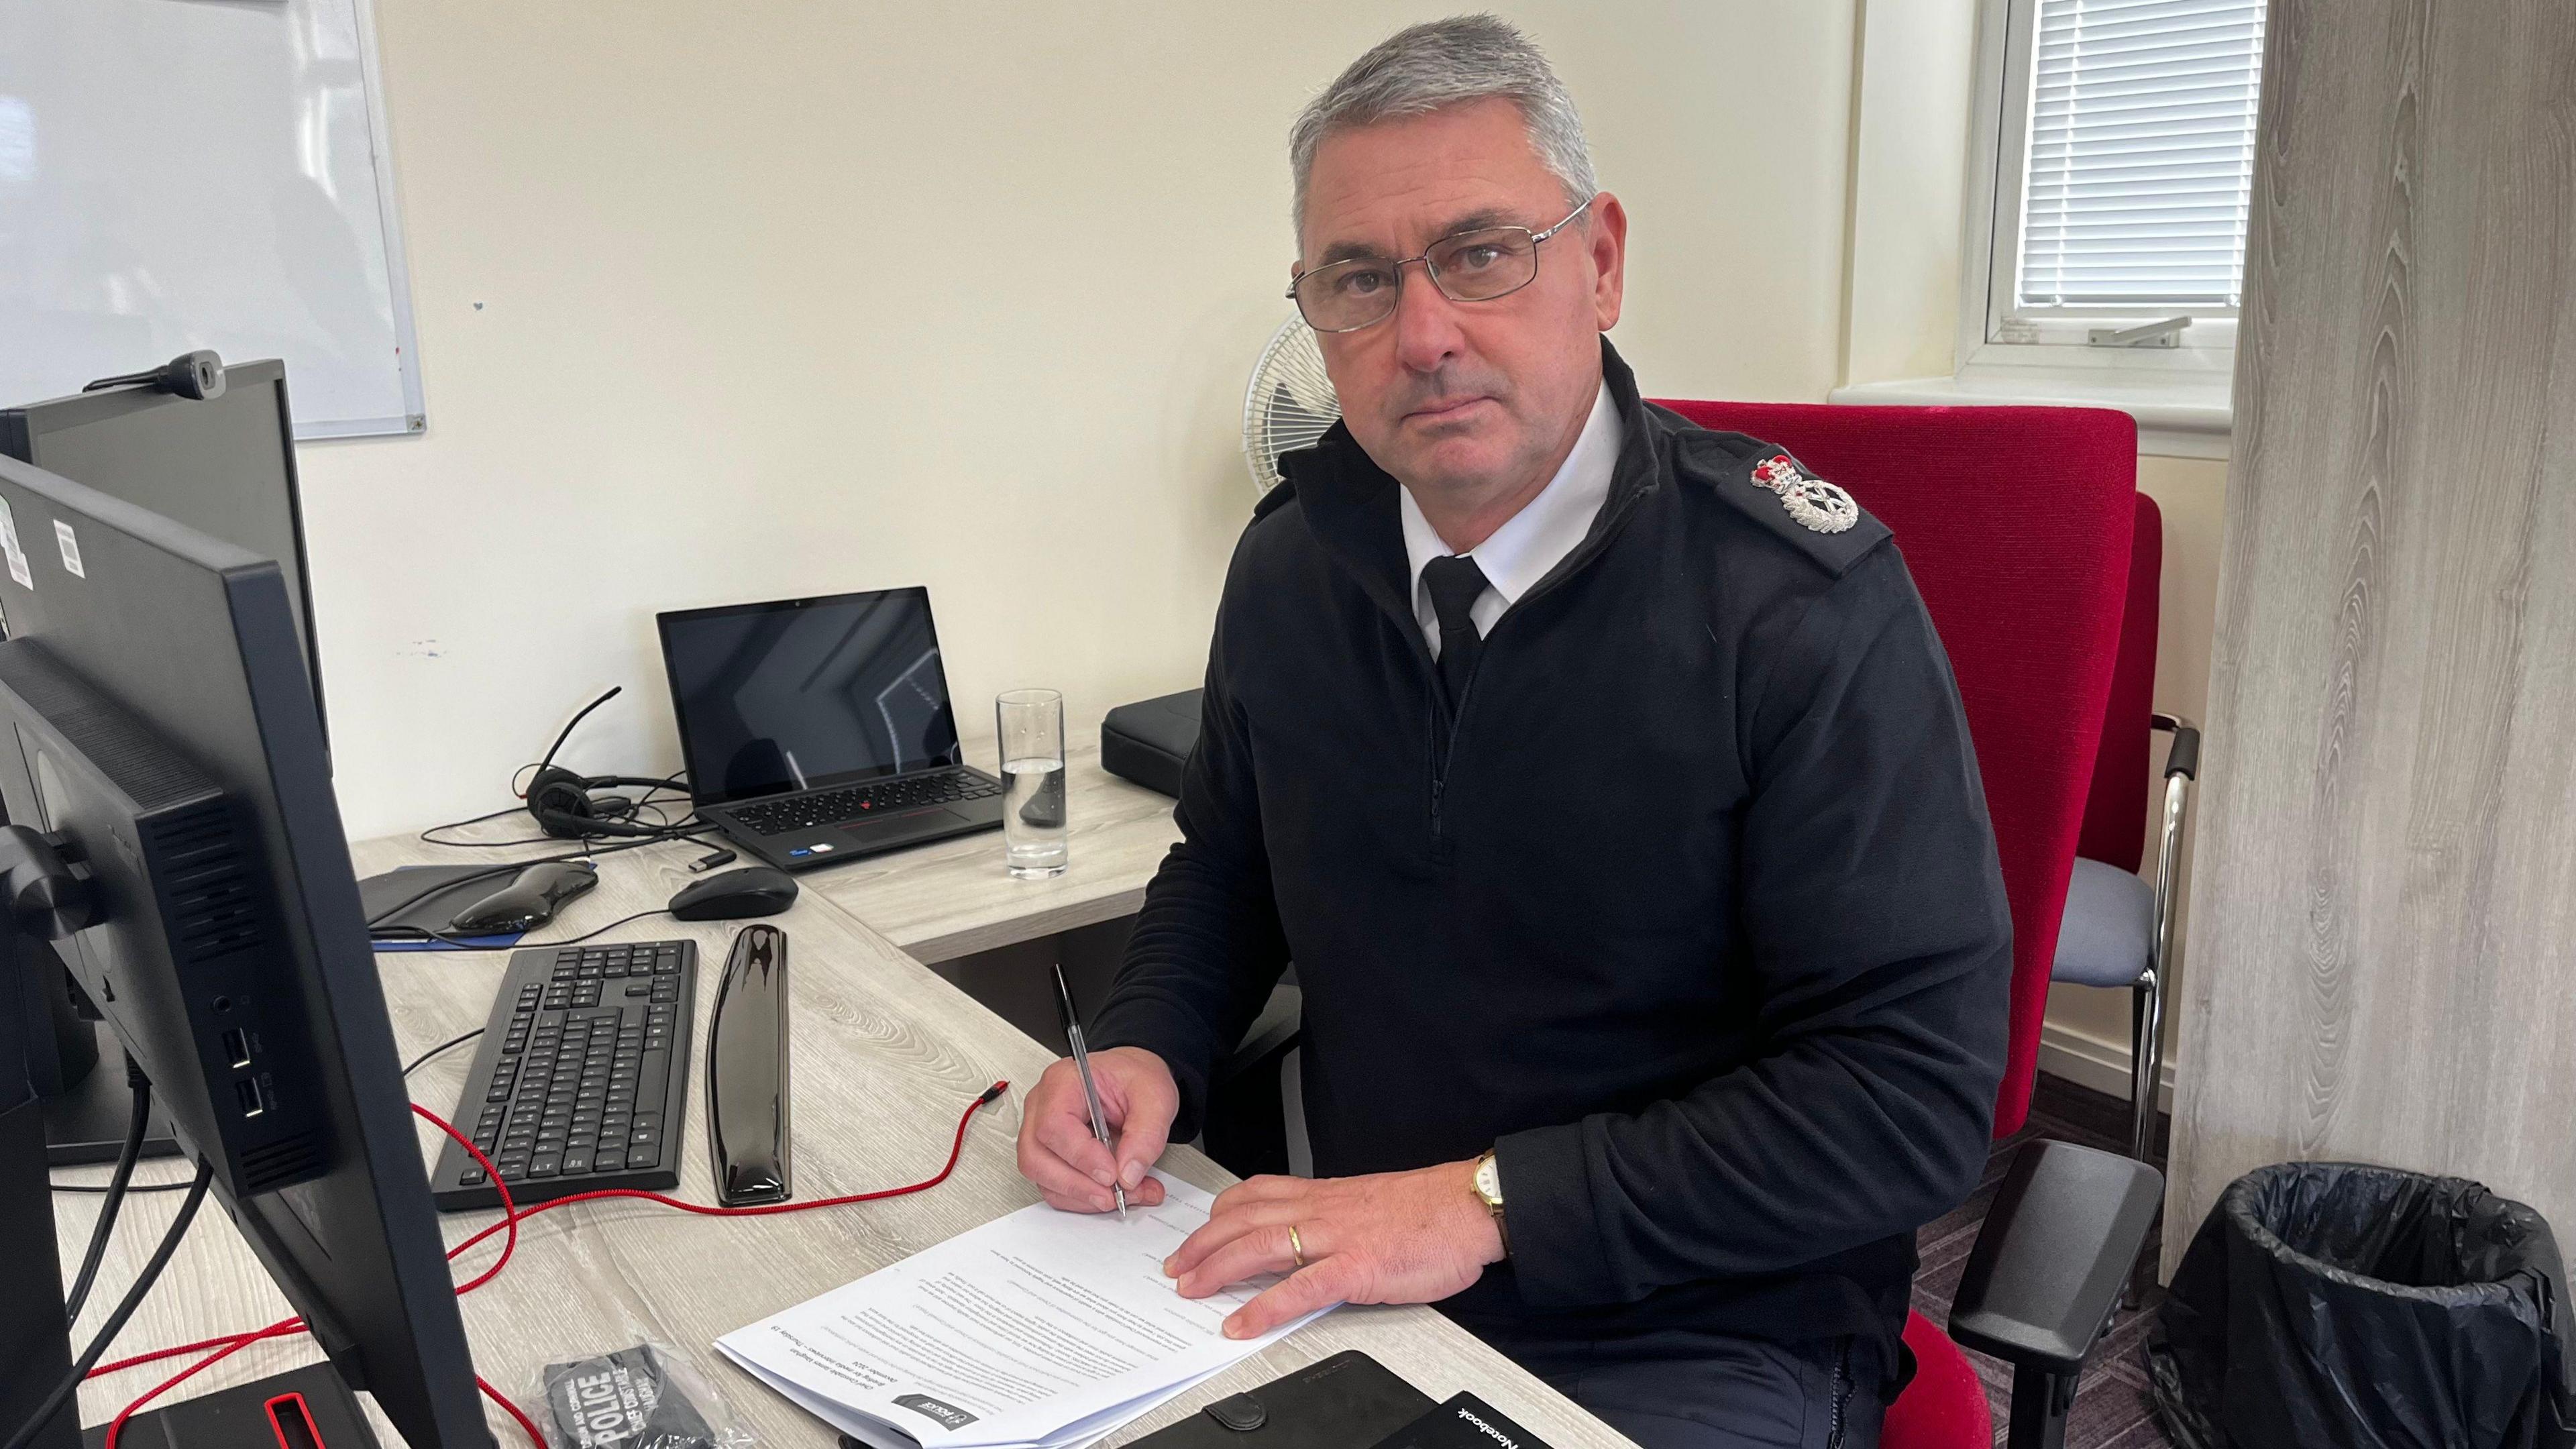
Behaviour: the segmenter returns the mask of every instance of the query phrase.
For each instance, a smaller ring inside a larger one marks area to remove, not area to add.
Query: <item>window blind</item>
[[[2235,308],[2240,298],[2264,29],[2263,0],[2037,0],[2016,304],[2023,309],[2120,307],[2158,313]]]

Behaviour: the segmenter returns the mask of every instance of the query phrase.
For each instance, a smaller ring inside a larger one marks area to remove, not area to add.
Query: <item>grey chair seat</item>
[[[2074,861],[2052,971],[2052,981],[2103,987],[2134,986],[2150,965],[2155,927],[2154,887],[2136,873],[2079,856]]]

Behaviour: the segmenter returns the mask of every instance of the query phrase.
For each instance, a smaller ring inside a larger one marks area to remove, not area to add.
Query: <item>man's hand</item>
[[[1122,1184],[1131,1206],[1156,1206],[1164,1200],[1163,1185],[1145,1174],[1162,1153],[1178,1106],[1177,1084],[1160,1056],[1140,1048],[1120,1047],[1090,1052],[1089,1057],[1106,1121],[1118,1140],[1115,1153],[1095,1138],[1080,1074],[1071,1058],[1062,1058],[1047,1068],[1026,1098],[1018,1144],[1018,1167],[1052,1206],[1066,1211],[1107,1212],[1116,1205],[1109,1185]]]
[[[1499,1228],[1473,1188],[1473,1160],[1405,1172],[1320,1180],[1275,1176],[1254,1177],[1219,1195],[1209,1218],[1163,1265],[1184,1297],[1201,1298],[1255,1275],[1285,1271],[1292,1276],[1262,1292],[1224,1322],[1230,1338],[1249,1338],[1334,1302],[1361,1303],[1424,1303],[1446,1298],[1477,1281],[1484,1266],[1505,1256]],[[1288,1229],[1294,1226],[1305,1267],[1297,1268]]]

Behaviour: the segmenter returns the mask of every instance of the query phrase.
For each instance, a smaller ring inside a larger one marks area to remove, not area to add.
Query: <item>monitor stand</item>
[[[88,1036],[94,1063],[82,1075],[55,1093],[41,1093],[48,1167],[114,1163],[120,1155],[132,1112],[132,1092],[122,1071],[111,1064],[120,1060],[119,1050],[104,1023],[73,1022],[69,1029]],[[140,1156],[145,1159],[176,1155],[179,1150],[165,1113],[151,1109]]]
[[[119,1449],[381,1449],[356,1399],[329,1365],[317,1363],[138,1414],[126,1422],[118,1436]],[[84,1430],[85,1449],[104,1449],[109,1424],[103,1422]]]
[[[48,1166],[57,1167],[113,1162],[119,1157],[130,1120],[132,1096],[122,1064],[124,1056],[110,1029],[89,1009],[79,986],[48,944],[27,940],[17,1016],[25,1025],[24,1052],[27,1080],[43,1103]],[[165,1114],[155,1111],[148,1123],[141,1157],[173,1156],[178,1150]]]
[[[10,1370],[0,1374],[0,1434],[13,1433],[31,1418],[71,1368],[70,1328],[63,1311],[64,1286],[56,1253],[40,1251],[21,1261],[12,1290],[0,1296],[0,1359]],[[0,1010],[0,1242],[54,1245],[55,1223],[46,1173],[42,1114],[19,1076],[13,1085],[10,1068],[23,1068],[25,1056],[18,1023]],[[80,1429],[73,1407],[65,1406],[32,1442],[31,1449],[80,1449]],[[11,952],[0,943],[0,972],[9,969]]]

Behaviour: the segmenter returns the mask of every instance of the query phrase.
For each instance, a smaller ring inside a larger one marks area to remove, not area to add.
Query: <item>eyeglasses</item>
[[[1587,200],[1554,225],[1539,231],[1517,226],[1486,227],[1455,233],[1437,240],[1416,257],[1391,262],[1361,258],[1332,263],[1298,274],[1287,292],[1312,330],[1325,333],[1353,332],[1385,320],[1397,307],[1404,267],[1420,261],[1431,281],[1448,300],[1461,303],[1493,300],[1523,288],[1536,279],[1539,246],[1586,211],[1597,196]]]

